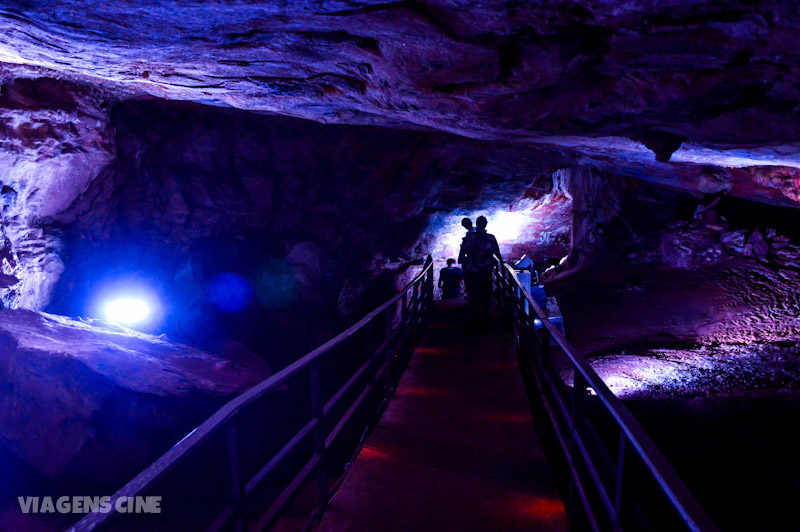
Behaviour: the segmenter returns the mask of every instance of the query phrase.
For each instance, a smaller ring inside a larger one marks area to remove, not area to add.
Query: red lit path
[[[510,333],[494,329],[479,331],[469,321],[469,310],[464,301],[437,302],[429,325],[388,408],[351,469],[317,530],[328,531],[498,531],[567,530],[565,512],[533,428],[533,424],[515,357]]]

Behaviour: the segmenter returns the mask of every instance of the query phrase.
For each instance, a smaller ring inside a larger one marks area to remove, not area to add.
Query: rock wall
[[[698,192],[721,192],[794,206],[794,169],[779,167],[722,168],[683,163],[636,166],[622,156],[617,162],[582,158],[556,147],[537,148],[515,142],[480,142],[440,133],[353,126],[324,126],[306,121],[158,100],[120,103],[107,93],[84,84],[40,78],[11,80],[6,75],[0,98],[4,166],[0,167],[2,215],[0,296],[5,306],[49,310],[70,315],[89,315],[93,287],[117,276],[137,276],[167,293],[174,311],[170,330],[186,341],[202,340],[203,331],[218,329],[252,345],[279,345],[282,352],[301,352],[341,329],[340,316],[362,313],[394,289],[393,272],[403,272],[406,263],[432,250],[443,259],[457,251],[460,216],[490,215],[490,230],[501,232],[499,212],[513,233],[504,241],[504,253],[520,255],[536,248],[544,258],[556,258],[572,248],[571,265],[578,265],[602,246],[604,226],[617,215],[618,174]],[[209,300],[209,285],[221,273],[233,272],[251,282],[254,304],[243,314],[221,313]],[[289,308],[301,315],[311,308],[318,326],[299,329]],[[273,324],[255,338],[244,332],[263,322]],[[275,290],[279,279],[288,280],[289,291]],[[221,349],[222,336],[207,346]]]
[[[49,301],[55,284],[64,268],[60,255],[61,242],[54,224],[58,217],[89,185],[97,174],[114,159],[115,150],[106,97],[101,92],[85,86],[45,79],[36,81],[21,79],[3,84],[0,93],[0,200],[2,211],[0,219],[0,261],[3,276],[0,280],[0,297],[4,307],[42,308]]]
[[[614,220],[620,214],[624,180],[591,167],[579,167],[559,170],[554,175],[554,189],[568,197],[572,201],[569,255],[554,276],[563,276],[584,268],[605,245],[604,227]]]
[[[181,339],[213,347],[229,334],[253,347],[300,354],[342,329],[341,314],[357,315],[394,292],[393,272],[403,271],[407,262],[425,256],[442,231],[439,221],[458,224],[464,211],[507,211],[551,178],[552,169],[542,165],[535,152],[506,143],[480,143],[448,135],[354,126],[325,126],[301,120],[256,115],[195,105],[154,101],[121,103],[113,109],[111,123],[115,132],[116,160],[94,178],[84,193],[60,215],[66,269],[49,310],[81,316],[96,284],[108,276],[143,275],[169,298],[172,318],[166,329]],[[239,313],[220,312],[209,299],[209,283],[224,272],[239,275],[252,287],[253,298]],[[550,220],[553,227],[562,227],[570,209],[562,208]],[[215,329],[221,336],[206,344]]]
[[[780,166],[728,168],[683,162],[643,164],[617,150],[619,143],[601,139],[583,147],[589,158],[556,144],[538,147],[514,142],[478,142],[446,134],[348,126],[323,126],[303,121],[161,101],[118,103],[130,93],[111,94],[88,84],[48,79],[18,79],[2,71],[0,196],[3,206],[0,227],[0,297],[5,307],[45,308],[55,294],[52,311],[86,314],[86,308],[71,306],[68,300],[96,277],[101,261],[172,264],[188,254],[215,254],[212,239],[227,239],[228,255],[263,246],[269,258],[285,259],[298,244],[291,267],[307,293],[322,294],[322,300],[338,300],[343,285],[349,286],[337,307],[358,313],[357,295],[367,290],[376,270],[398,268],[403,262],[429,250],[451,256],[454,243],[441,240],[442,233],[455,234],[460,216],[508,212],[506,219],[517,231],[506,243],[507,253],[521,254],[535,246],[554,257],[566,250],[562,227],[569,216],[567,205],[549,201],[535,205],[555,168],[605,177],[593,184],[621,175],[702,193],[723,192],[777,204],[796,205],[796,169]],[[576,219],[573,248],[597,248],[597,230],[614,206],[604,188],[580,190],[580,184],[575,192],[558,192],[569,201],[577,196],[581,215]],[[206,282],[186,260],[169,273],[171,281],[189,290]],[[55,293],[54,288],[64,269],[64,256],[75,266]],[[308,281],[321,275],[326,281],[324,286]],[[359,272],[355,279],[344,280],[344,272]],[[524,217],[541,219],[543,223],[527,223]]]

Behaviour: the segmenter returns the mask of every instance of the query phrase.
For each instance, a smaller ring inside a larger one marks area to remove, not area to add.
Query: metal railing
[[[524,380],[536,419],[537,430],[564,493],[572,530],[665,530],[716,531],[717,527],[634,417],[538,306],[509,265],[501,262],[494,276],[503,308],[512,317],[515,339]]]
[[[122,522],[136,517],[117,512],[117,501],[141,495],[168,481],[171,473],[177,477],[189,475],[193,468],[221,465],[222,475],[201,471],[198,480],[208,482],[209,487],[192,485],[190,480],[176,480],[177,485],[194,497],[213,489],[217,480],[223,481],[221,509],[210,512],[217,517],[204,524],[182,522],[185,528],[261,530],[271,526],[298,489],[311,483],[310,475],[315,474],[316,517],[326,510],[331,490],[329,457],[344,451],[333,449],[339,437],[350,435],[349,457],[355,451],[369,429],[373,427],[391,395],[417,341],[419,332],[433,303],[433,261],[429,255],[422,270],[404,289],[342,333],[227,403],[157,460],[115,493],[109,501],[111,512],[88,514],[69,530],[88,531],[119,524],[122,529],[137,529]],[[295,389],[304,390],[305,399],[301,402],[307,414],[297,430],[267,453],[257,451],[260,444],[246,441],[254,413],[265,411],[264,400],[287,390]],[[202,512],[203,502],[189,502],[192,513]],[[205,459],[185,467],[190,458],[199,454]],[[161,523],[156,522],[156,528],[171,528]],[[305,381],[306,386],[297,386],[297,379]],[[219,502],[208,495],[209,504]],[[239,419],[243,417],[248,423],[247,427]]]

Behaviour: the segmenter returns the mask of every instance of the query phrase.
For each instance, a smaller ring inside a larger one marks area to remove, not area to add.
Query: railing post
[[[493,291],[496,296],[501,314],[504,314],[505,304],[505,297],[501,282],[499,277],[500,275],[500,271],[495,271],[492,276],[492,281]]]
[[[384,339],[388,350],[389,344],[392,337],[393,328],[394,310],[394,305],[390,305],[384,312]]]
[[[576,477],[580,476],[576,459],[579,453],[577,443],[579,427],[583,416],[583,394],[585,385],[582,376],[576,368],[573,368],[573,383],[572,404],[570,424],[570,445],[569,453],[571,457],[569,461],[572,465],[569,477],[569,492],[568,497],[569,501],[568,516],[571,527],[577,527],[579,499],[577,492],[578,487]]]
[[[411,343],[408,357],[412,353],[419,340],[419,323],[420,315],[419,317],[420,287],[420,283],[416,282],[412,288],[412,294],[410,314],[410,322],[412,327],[411,334]],[[404,359],[404,367],[407,362],[408,358]]]
[[[395,306],[391,305],[386,310],[384,328],[385,326],[385,339],[386,339],[384,356],[386,368],[384,377],[385,381],[384,396],[384,400],[388,400],[393,388],[392,361],[393,342],[392,338],[393,334],[393,323],[395,312]]]
[[[368,386],[372,387],[370,394],[372,404],[369,409],[369,426],[374,427],[377,423],[377,414],[382,398],[378,397],[376,373],[376,362],[380,353],[377,351],[380,345],[379,336],[377,329],[380,324],[378,318],[367,324],[364,339],[365,362],[369,362],[367,373],[367,378]]]
[[[625,469],[625,462],[627,439],[625,433],[621,429],[620,434],[616,478],[614,508],[614,513],[613,530],[617,531],[622,530],[621,524]]]
[[[501,263],[499,270],[499,280],[501,292],[502,300],[502,307],[504,313],[508,313],[510,308],[509,303],[508,285],[507,278],[508,272],[506,268]]]
[[[240,465],[237,433],[236,420],[232,419],[228,424],[225,431],[226,451],[227,478],[228,482],[228,494],[234,517],[234,530],[237,532],[244,532],[246,523],[244,512],[244,493]]]
[[[420,284],[422,283],[418,281],[414,284],[413,291],[413,319],[415,326],[419,324],[420,318],[421,289]],[[416,333],[415,335],[415,343],[416,341]]]
[[[328,494],[327,475],[325,459],[326,450],[325,445],[326,432],[325,432],[323,411],[324,405],[321,376],[318,362],[311,364],[309,368],[310,384],[310,393],[312,416],[316,419],[317,423],[314,432],[314,453],[318,458],[316,475],[318,504],[319,515],[321,516],[327,508],[328,500]]]
[[[378,340],[379,337],[377,329],[377,320],[372,320],[366,324],[364,328],[363,345],[363,349],[367,358],[374,357],[376,350],[380,343]]]
[[[402,302],[401,313],[401,328],[405,328],[407,324],[408,316],[408,291],[404,290],[402,295],[401,304]]]
[[[573,386],[572,423],[573,429],[577,432],[578,427],[582,424],[584,413],[584,405],[586,382],[582,374],[578,370],[578,369],[574,367]]]
[[[429,278],[428,280],[427,295],[427,311],[430,311],[432,309],[434,297],[434,276],[433,259],[431,255],[428,255],[426,262],[426,267],[430,267],[428,274]]]
[[[427,272],[423,278],[420,283],[420,321],[422,321],[424,317],[427,306],[428,277],[430,272]]]
[[[586,382],[582,375],[577,368],[573,368],[573,383],[572,406],[570,429],[571,433],[570,449],[572,468],[573,468],[570,485],[570,519],[574,526],[576,516],[574,512],[578,505],[578,501],[575,491],[577,487],[576,481],[574,477],[579,477],[580,473],[577,468],[577,458],[579,454],[578,446],[577,442],[579,438],[580,427],[582,426],[584,413],[584,395]]]

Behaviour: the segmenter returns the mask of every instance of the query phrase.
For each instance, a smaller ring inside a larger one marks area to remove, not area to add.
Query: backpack
[[[467,251],[467,260],[464,268],[472,272],[486,272],[491,271],[494,265],[494,248],[491,236],[485,232],[476,232],[469,235],[465,243],[468,246]]]

